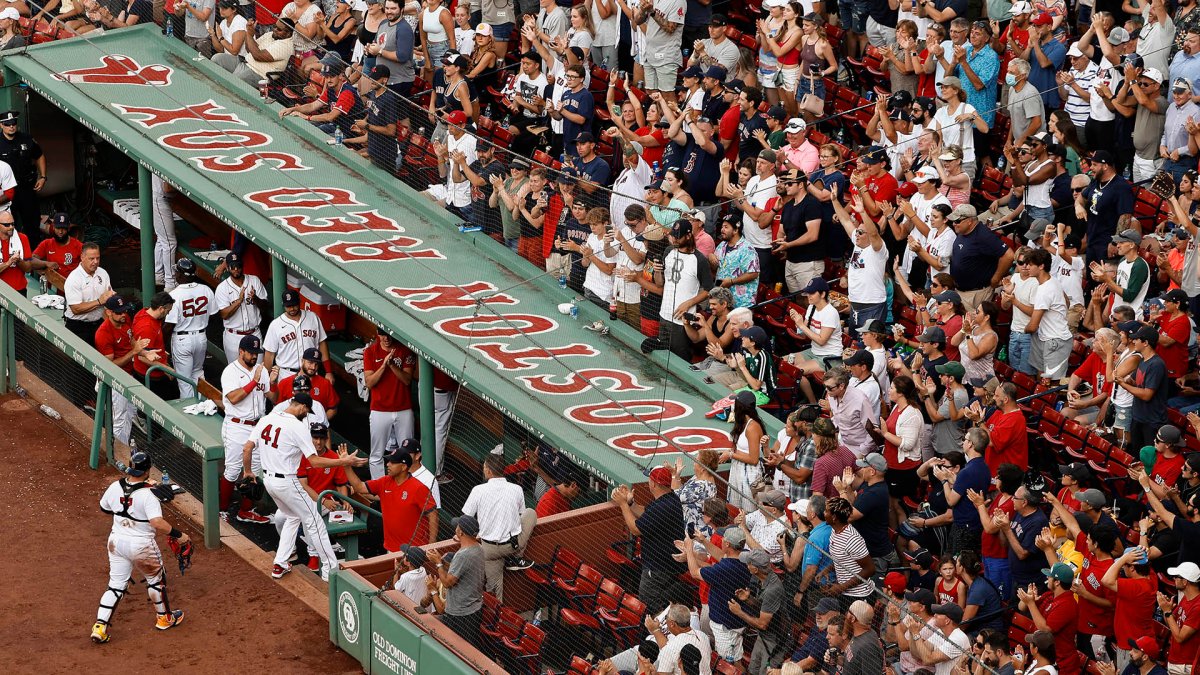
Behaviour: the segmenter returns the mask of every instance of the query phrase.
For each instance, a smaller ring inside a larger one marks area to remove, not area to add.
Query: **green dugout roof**
[[[276,117],[279,107],[266,105],[251,88],[148,25],[36,46],[0,57],[3,66],[17,73],[32,89],[343,302],[347,307],[380,323],[424,357],[608,482],[641,483],[643,466],[674,460],[676,451],[728,445],[728,425],[703,417],[722,393],[674,360],[667,375],[661,352],[649,360],[637,349],[643,336],[621,324],[605,337],[583,329],[594,319],[609,323],[606,313],[584,302],[577,322],[559,313],[557,305],[571,300],[569,292],[481,233],[461,234],[451,215],[351,152],[329,146],[326,137],[306,122]]]

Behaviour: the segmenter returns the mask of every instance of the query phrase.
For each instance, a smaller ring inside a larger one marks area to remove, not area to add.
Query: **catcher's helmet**
[[[193,276],[197,273],[197,267],[195,262],[188,258],[181,258],[176,261],[175,267],[177,272],[184,275]]]
[[[295,376],[292,386],[294,392],[311,392],[312,388],[312,383],[310,378],[307,374],[301,373]]]
[[[143,451],[139,451],[134,453],[131,457],[129,465],[127,469],[127,473],[132,476],[139,477],[145,475],[150,469],[152,462],[149,454]]]

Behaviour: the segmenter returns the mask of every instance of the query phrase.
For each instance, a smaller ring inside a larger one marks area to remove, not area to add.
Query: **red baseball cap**
[[[1157,640],[1153,637],[1148,635],[1144,635],[1129,643],[1129,649],[1136,648],[1144,652],[1149,659],[1156,660],[1160,657],[1160,648]]]
[[[894,571],[888,573],[884,579],[884,584],[894,595],[899,596],[903,594],[907,587],[907,579],[902,573]]]
[[[657,467],[650,472],[649,476],[650,482],[651,482],[664,487],[669,487],[672,482],[672,472],[668,469],[664,467]]]
[[[467,117],[463,111],[459,110],[455,110],[446,115],[446,122],[452,125],[459,126],[465,125],[467,121]]]
[[[1052,25],[1053,21],[1053,18],[1049,12],[1040,12],[1030,21],[1034,25],[1043,26]]]

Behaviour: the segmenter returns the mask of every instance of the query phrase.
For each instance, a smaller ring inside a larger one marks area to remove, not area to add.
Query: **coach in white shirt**
[[[67,278],[64,284],[65,307],[64,318],[67,329],[90,345],[95,346],[95,334],[104,318],[104,302],[114,294],[108,273],[100,266],[100,253],[98,244],[88,242],[83,245],[79,265]]]
[[[473,488],[462,509],[462,513],[477,518],[480,526],[479,536],[485,557],[485,588],[502,601],[505,568],[516,571],[530,567],[534,564],[522,557],[536,522],[535,510],[526,507],[524,491],[504,477],[505,462],[502,456],[490,454],[484,461],[483,474],[486,482]]]
[[[244,262],[240,254],[230,252],[225,258],[225,263],[230,275],[215,288],[216,306],[223,322],[222,342],[227,361],[231,363],[237,358],[239,342],[246,336],[261,337],[262,314],[257,303],[268,298],[266,287],[257,276],[244,274]]]

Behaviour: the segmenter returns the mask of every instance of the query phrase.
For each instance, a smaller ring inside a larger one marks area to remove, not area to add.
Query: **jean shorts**
[[[842,0],[839,4],[839,19],[843,27],[852,32],[860,34],[865,34],[870,4],[869,2],[862,2],[858,0]]]

